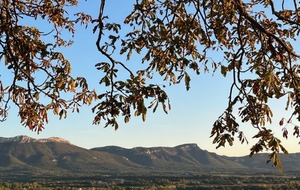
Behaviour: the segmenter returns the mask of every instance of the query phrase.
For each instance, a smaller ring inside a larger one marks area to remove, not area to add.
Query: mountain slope
[[[267,163],[268,157],[269,159],[269,154],[267,153],[259,153],[261,154],[256,154],[251,157],[247,156],[235,157],[228,157],[228,159],[235,162],[250,168],[255,169],[272,169],[272,165],[270,161],[270,163]],[[300,165],[300,153],[290,153],[286,155],[281,153],[280,155],[279,153],[279,157],[282,163],[284,172],[285,171],[299,171]]]
[[[20,170],[30,172],[36,171],[49,174],[66,173],[82,173],[89,172],[93,173],[100,172],[111,172],[130,171],[134,166],[125,159],[105,152],[96,152],[89,150],[70,144],[65,141],[57,141],[47,140],[40,141],[30,140],[28,141],[18,140],[20,137],[0,142],[0,170]]]
[[[238,171],[249,171],[255,169],[270,169],[277,172],[278,168],[272,168],[271,164],[265,164],[268,158],[268,154],[259,154],[250,159],[248,156],[238,157],[233,157],[221,156],[201,149],[195,144],[186,144],[173,147],[149,147],[151,148],[138,147],[130,149],[114,146],[100,147],[91,149],[87,149],[76,146],[65,140],[60,138],[39,139],[35,139],[25,136],[20,136],[9,138],[0,138],[0,176],[11,176],[16,177],[21,175],[29,178],[33,176],[93,176],[102,174],[117,173],[132,173],[136,174],[144,172],[150,173],[171,172],[180,173],[191,172]],[[284,166],[284,171],[292,170],[297,171],[300,165],[300,154],[290,154],[286,156],[280,155]]]
[[[143,167],[154,168],[167,171],[174,170],[189,169],[198,170],[210,168],[245,168],[245,166],[230,160],[226,159],[219,155],[202,150],[195,144],[185,144],[173,148],[169,147],[156,147],[148,148],[138,147],[131,149],[127,149],[113,146],[109,147],[105,147],[93,148],[92,151],[104,152],[112,154],[121,156]]]

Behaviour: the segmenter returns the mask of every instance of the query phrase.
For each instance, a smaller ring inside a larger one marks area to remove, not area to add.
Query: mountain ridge
[[[44,143],[49,142],[57,142],[71,144],[68,140],[58,137],[54,137],[44,138],[38,139],[34,138],[24,135],[18,135],[20,136],[10,137],[0,137],[0,143],[15,142],[25,143],[36,142]]]
[[[23,173],[32,175],[55,176],[60,175],[64,176],[85,175],[99,175],[99,173],[151,173],[163,173],[170,172],[177,173],[194,172],[233,171],[237,170],[241,171],[259,169],[257,170],[278,171],[278,169],[271,166],[271,164],[265,164],[269,154],[262,154],[254,155],[254,159],[248,156],[234,157],[222,156],[202,149],[195,143],[188,143],[172,147],[166,147],[162,146],[156,147],[144,147],[124,148],[117,146],[111,146],[99,147],[88,149],[77,146],[64,139],[56,137],[52,137],[47,139],[36,139],[26,136],[18,136],[9,138],[0,138],[0,173],[13,176]],[[297,170],[300,166],[300,153],[295,153],[281,158],[284,166],[284,170]]]

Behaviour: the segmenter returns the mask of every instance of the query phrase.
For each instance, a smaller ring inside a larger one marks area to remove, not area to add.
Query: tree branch
[[[235,4],[241,15],[242,15],[251,23],[254,28],[254,29],[258,29],[261,32],[272,38],[278,42],[289,54],[295,57],[300,58],[300,55],[296,54],[293,50],[294,49],[289,48],[285,42],[281,39],[267,30],[256,21],[252,16],[248,14],[246,10],[242,5],[242,1],[240,0],[235,0]]]

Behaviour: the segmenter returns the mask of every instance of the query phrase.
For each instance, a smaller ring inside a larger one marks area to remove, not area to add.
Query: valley
[[[282,172],[266,163],[269,154],[259,154],[255,155],[251,158],[247,156],[237,157],[231,157],[223,156],[203,150],[196,144],[185,144],[174,147],[138,147],[130,149],[115,146],[99,147],[91,149],[87,149],[76,146],[66,140],[58,138],[52,138],[39,140],[24,136],[20,136],[9,138],[0,138],[0,190],[5,189],[17,189],[15,188],[8,188],[17,184],[22,190],[23,186],[33,184],[39,188],[24,188],[27,189],[73,189],[89,189],[93,188],[100,189],[242,189],[265,189],[269,188],[274,189],[300,189],[300,173],[299,169],[300,161],[300,153],[280,155],[284,168]]]

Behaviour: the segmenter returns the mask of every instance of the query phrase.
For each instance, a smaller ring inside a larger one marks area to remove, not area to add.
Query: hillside
[[[142,173],[163,173],[167,172],[180,173],[226,171],[250,171],[254,169],[258,169],[274,171],[278,169],[272,168],[270,164],[266,164],[267,154],[263,154],[255,155],[253,159],[247,156],[239,157],[231,157],[221,156],[201,149],[195,144],[186,144],[173,147],[152,147],[148,148],[140,147],[129,149],[114,146],[100,147],[91,149],[87,149],[76,146],[64,139],[59,138],[39,139],[35,139],[25,136],[19,136],[8,138],[0,138],[0,170],[2,179],[9,178],[17,178],[21,176],[29,178],[37,176],[66,176],[94,176],[102,174],[121,173],[131,173],[135,174]],[[300,154],[290,154],[286,156],[281,155],[285,171],[296,170],[300,167]]]
[[[201,149],[195,144],[184,144],[172,148],[170,147],[156,147],[148,148],[138,147],[130,149],[126,149],[124,148],[111,146],[111,147],[94,148],[90,150],[100,152],[104,152],[120,156],[125,158],[134,163],[139,165],[143,167],[150,168],[162,171],[181,170],[200,170],[212,168],[245,168],[245,166],[235,162],[227,159],[214,153],[207,152]]]
[[[125,159],[115,155],[103,152],[97,152],[82,148],[60,140],[58,141],[51,139],[39,141],[38,140],[30,139],[25,141],[23,140],[29,137],[23,136],[16,137],[0,141],[0,171],[16,173],[21,175],[25,174],[36,175],[55,175],[53,176],[70,174],[81,175],[97,173],[131,171],[132,164]]]

